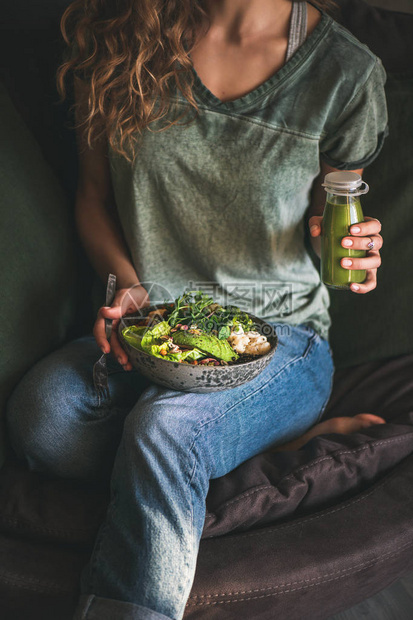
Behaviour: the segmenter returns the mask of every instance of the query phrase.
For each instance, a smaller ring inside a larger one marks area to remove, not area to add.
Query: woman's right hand
[[[121,317],[129,314],[133,314],[141,308],[149,305],[149,296],[145,288],[139,284],[137,284],[129,288],[117,289],[113,303],[110,307],[103,306],[99,309],[93,330],[93,334],[98,345],[104,354],[111,352],[117,361],[123,366],[124,370],[132,370],[132,366],[125,351],[121,346],[117,334],[117,327]],[[107,340],[105,330],[105,319],[112,319],[112,330],[110,342]]]

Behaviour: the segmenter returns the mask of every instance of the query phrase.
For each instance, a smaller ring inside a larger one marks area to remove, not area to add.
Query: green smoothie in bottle
[[[360,202],[360,195],[367,193],[369,189],[368,185],[362,180],[359,174],[347,171],[331,172],[326,175],[323,185],[327,194],[322,223],[321,250],[321,279],[330,288],[346,290],[353,283],[362,283],[366,278],[366,270],[345,269],[341,265],[341,259],[348,257],[360,258],[366,256],[366,251],[344,248],[341,244],[343,237],[350,235],[350,226],[364,221],[363,211]]]

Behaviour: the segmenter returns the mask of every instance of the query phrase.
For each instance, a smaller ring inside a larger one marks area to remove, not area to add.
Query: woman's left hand
[[[366,278],[364,282],[359,284],[352,283],[350,289],[356,293],[363,294],[369,292],[377,287],[377,270],[381,263],[380,250],[383,244],[383,240],[380,234],[381,230],[381,223],[377,219],[365,216],[365,221],[351,226],[350,231],[351,235],[343,237],[341,243],[344,248],[358,250],[367,250],[366,258],[345,258],[341,259],[341,266],[346,269],[366,270]],[[317,237],[321,235],[321,216],[313,216],[309,220],[310,233],[312,237]]]

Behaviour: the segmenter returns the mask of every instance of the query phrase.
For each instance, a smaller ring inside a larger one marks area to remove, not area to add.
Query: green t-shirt
[[[203,289],[223,303],[231,303],[267,320],[293,324],[306,323],[327,339],[330,322],[328,311],[329,295],[306,249],[304,219],[310,200],[311,187],[320,170],[319,157],[338,169],[359,169],[370,163],[378,154],[387,130],[387,117],[384,89],[385,73],[380,60],[348,32],[324,13],[320,22],[291,59],[275,74],[248,94],[229,102],[222,102],[207,89],[195,73],[194,93],[199,106],[199,113],[191,123],[171,127],[162,132],[144,131],[134,165],[110,151],[110,161],[116,202],[126,241],[139,279],[156,292],[154,302],[173,299],[187,289]],[[184,98],[176,94],[174,115],[189,108]]]

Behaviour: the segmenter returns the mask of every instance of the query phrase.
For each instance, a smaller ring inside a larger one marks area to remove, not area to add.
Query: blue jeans
[[[271,362],[263,372],[250,382],[231,390],[204,394],[178,392],[152,384],[134,371],[126,372],[109,355],[108,362],[111,399],[99,404],[92,382],[92,366],[101,354],[92,336],[86,336],[69,343],[37,363],[24,377],[8,401],[7,418],[11,442],[17,454],[27,459],[30,469],[60,476],[92,481],[111,480],[111,499],[105,520],[100,529],[89,564],[84,569],[81,580],[81,594],[75,618],[92,620],[129,619],[181,619],[193,580],[199,543],[204,523],[206,497],[210,479],[222,476],[256,454],[301,435],[320,419],[331,391],[333,364],[328,343],[306,325],[292,327],[278,324],[279,346]]]

